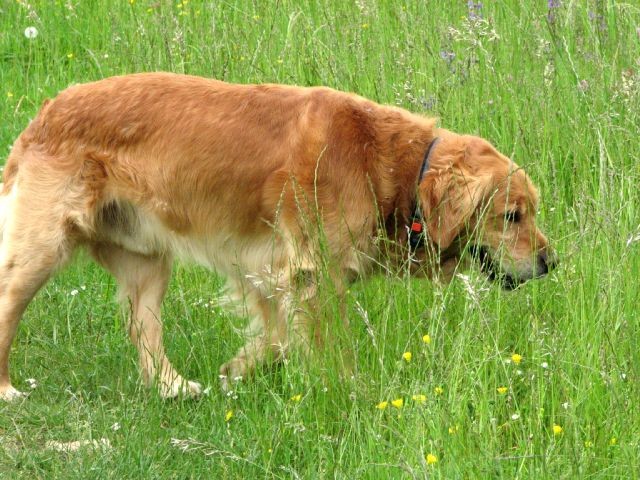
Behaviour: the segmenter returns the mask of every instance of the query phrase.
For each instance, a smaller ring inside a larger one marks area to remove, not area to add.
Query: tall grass
[[[217,369],[242,343],[238,330],[244,322],[216,306],[223,281],[200,268],[178,265],[164,306],[167,352],[179,371],[212,387],[209,395],[197,402],[165,402],[139,386],[135,352],[128,342],[112,279],[83,257],[43,289],[24,317],[11,359],[16,387],[28,390],[27,377],[38,383],[27,402],[0,405],[0,476],[8,478],[423,478],[638,478],[640,474],[640,349],[639,293],[640,261],[640,108],[640,8],[631,2],[589,1],[486,2],[482,5],[460,1],[348,2],[282,0],[277,2],[47,1],[6,0],[0,4],[0,150],[4,153],[44,100],[69,85],[129,72],[164,70],[201,75],[236,82],[278,82],[303,85],[328,85],[439,118],[442,127],[486,137],[526,169],[542,191],[541,221],[559,252],[562,266],[545,280],[529,283],[511,294],[500,291],[474,272],[443,287],[406,278],[376,278],[351,288],[347,309],[353,330],[336,348],[353,347],[357,368],[353,379],[341,379],[332,367],[333,350],[310,364],[290,360],[285,368],[267,369],[226,396],[217,390]],[[46,448],[49,441],[109,438],[112,448],[61,453]],[[39,33],[30,40],[22,32],[33,25]],[[403,398],[403,408],[378,404]],[[438,460],[427,464],[428,453]]]

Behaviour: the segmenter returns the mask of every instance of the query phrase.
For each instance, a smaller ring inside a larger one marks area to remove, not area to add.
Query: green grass
[[[242,344],[237,329],[244,321],[207,303],[219,297],[223,283],[214,275],[197,267],[177,266],[164,307],[167,351],[179,371],[212,387],[210,394],[199,402],[164,402],[140,386],[134,349],[128,342],[112,279],[83,256],[42,290],[26,313],[11,356],[15,387],[28,390],[27,377],[39,383],[26,402],[0,405],[0,478],[541,478],[640,478],[640,286],[640,115],[640,8],[633,2],[562,0],[550,13],[544,0],[484,2],[481,22],[468,21],[467,1],[347,2],[282,0],[278,2],[54,1],[3,0],[0,4],[0,149],[3,156],[45,98],[72,84],[124,73],[159,70],[190,73],[237,82],[278,82],[305,85],[328,85],[439,118],[444,128],[484,136],[526,169],[542,191],[541,222],[560,254],[561,267],[547,278],[508,294],[485,283],[477,272],[446,287],[402,278],[378,278],[355,285],[347,301],[352,333],[338,348],[354,347],[358,368],[354,379],[341,380],[330,366],[334,351],[308,365],[293,360],[284,368],[264,370],[229,397],[217,390],[217,368]],[[47,441],[110,439],[111,449],[58,453],[46,447]],[[404,408],[376,409],[380,401],[404,398]],[[40,34],[29,41],[22,31],[34,25]],[[507,362],[514,352],[523,356],[520,365]],[[424,405],[410,399],[415,393],[428,396]],[[425,456],[434,453],[439,462],[427,466]],[[405,350],[414,354],[410,364],[401,359]],[[553,435],[553,424],[563,427],[561,435]],[[428,332],[431,344],[421,342]]]

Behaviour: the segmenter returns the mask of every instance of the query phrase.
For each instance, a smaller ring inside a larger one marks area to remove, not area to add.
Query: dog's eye
[[[521,216],[519,211],[510,211],[505,213],[505,220],[508,222],[515,223],[519,223],[521,219]]]

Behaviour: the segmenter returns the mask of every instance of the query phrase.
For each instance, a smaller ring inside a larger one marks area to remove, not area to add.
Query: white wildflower
[[[38,30],[33,26],[29,26],[24,30],[24,34],[27,39],[35,39],[38,35]]]
[[[640,233],[636,233],[636,234],[630,236],[627,241],[626,243],[626,247],[628,247],[633,243],[640,241]]]
[[[553,63],[549,62],[550,63],[547,63],[545,67],[543,76],[544,78],[545,85],[550,86],[552,84],[555,72],[555,67]]]

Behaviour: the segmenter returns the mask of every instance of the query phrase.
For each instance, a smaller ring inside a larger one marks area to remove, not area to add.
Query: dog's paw
[[[222,390],[226,392],[233,390],[233,384],[243,380],[243,375],[246,371],[246,363],[244,359],[238,358],[234,358],[220,367],[220,372],[219,377]]]
[[[178,378],[169,384],[163,383],[160,386],[160,395],[163,399],[186,398],[197,398],[201,396],[203,392],[203,386],[199,383]]]
[[[22,392],[14,388],[13,386],[9,385],[10,386],[0,387],[0,401],[13,402],[27,397],[29,393]]]

